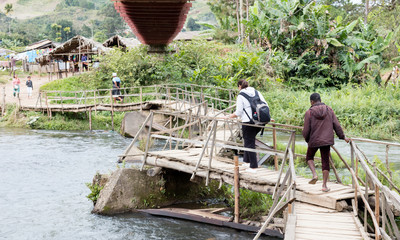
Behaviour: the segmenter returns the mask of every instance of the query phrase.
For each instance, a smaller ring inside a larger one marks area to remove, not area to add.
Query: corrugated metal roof
[[[55,48],[57,46],[50,40],[44,39],[46,40],[42,40],[31,44],[26,47],[26,49],[27,51],[37,49],[51,48]]]
[[[170,43],[182,29],[186,20],[187,15],[192,4],[187,2],[189,0],[113,0],[115,8],[124,19],[138,38],[143,44],[154,45],[165,45]]]

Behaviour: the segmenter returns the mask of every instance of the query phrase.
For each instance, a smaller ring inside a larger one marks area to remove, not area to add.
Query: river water
[[[139,213],[132,213],[110,217],[91,214],[92,204],[85,196],[90,192],[85,183],[90,182],[97,171],[105,173],[115,170],[117,158],[132,140],[126,139],[114,132],[95,131],[91,132],[70,132],[0,128],[0,239],[75,239],[194,239],[252,239],[254,234],[203,224],[167,218],[161,218]],[[265,237],[261,239],[273,239]]]

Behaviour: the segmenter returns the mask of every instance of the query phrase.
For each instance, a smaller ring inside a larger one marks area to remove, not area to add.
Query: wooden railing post
[[[392,174],[392,172],[389,165],[389,150],[390,146],[388,145],[386,145],[386,165],[389,176],[391,181],[393,181]],[[391,185],[389,185],[390,189],[393,189]]]
[[[350,144],[351,158],[351,169],[355,170],[354,169],[354,149],[352,144]],[[354,179],[353,175],[352,178],[352,188],[355,188],[355,183],[356,179]]]
[[[234,217],[234,221],[235,223],[239,223],[239,221],[240,197],[239,173],[238,156],[234,156],[234,162],[235,166],[234,171],[234,186],[235,202]]]
[[[272,129],[273,137],[273,148],[275,152],[277,149],[277,138],[275,126],[277,125],[273,124],[272,123],[273,131]],[[274,161],[275,171],[278,171],[279,168],[278,159],[277,155],[274,155]],[[275,122],[274,118],[273,120],[272,118],[271,122]]]
[[[91,132],[92,130],[92,107],[90,107],[89,110],[89,128]]]
[[[368,213],[367,208],[364,208],[364,231],[367,232],[368,232],[368,220],[367,222],[368,217]],[[368,192],[369,184],[368,186],[369,181],[368,181],[369,179],[367,174],[366,173],[365,182],[365,193],[364,195],[367,200],[369,195]]]
[[[94,103],[95,114],[97,117],[97,102],[96,93],[96,89],[94,92],[94,98],[95,102]]]
[[[5,87],[3,87],[3,91],[2,106],[2,116],[6,115],[5,114],[6,101],[5,100],[6,96],[6,92]]]
[[[111,107],[111,115],[112,127],[112,131],[114,131],[114,115],[113,117],[114,113],[114,103],[112,94],[112,90],[110,90]]]
[[[380,219],[380,190],[378,185],[376,183],[375,185],[375,216],[377,224],[379,227]],[[379,237],[376,232],[376,236],[375,239],[379,239]],[[368,187],[367,185],[366,188]]]

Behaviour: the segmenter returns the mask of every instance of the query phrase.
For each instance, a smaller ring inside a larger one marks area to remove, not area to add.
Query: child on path
[[[32,95],[33,85],[31,78],[31,76],[26,77],[29,79],[26,81],[26,82],[28,97],[29,99]]]
[[[20,79],[16,76],[18,75],[14,75],[13,82],[12,80],[13,90],[13,96],[15,97],[19,97],[20,89]]]

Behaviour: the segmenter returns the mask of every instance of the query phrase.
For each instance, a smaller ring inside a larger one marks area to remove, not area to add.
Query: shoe
[[[257,172],[257,168],[249,168],[244,171],[251,173],[256,173]]]
[[[317,180],[318,182],[318,177],[314,178],[313,178],[307,183],[312,184],[316,184]]]

